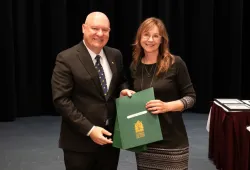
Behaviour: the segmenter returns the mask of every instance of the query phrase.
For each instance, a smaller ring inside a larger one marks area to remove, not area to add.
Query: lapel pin
[[[113,60],[112,63],[113,64],[114,64]]]

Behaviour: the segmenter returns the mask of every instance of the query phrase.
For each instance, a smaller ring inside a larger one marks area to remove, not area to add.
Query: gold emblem
[[[145,137],[144,128],[142,121],[140,121],[138,120],[135,124],[134,126],[137,140],[138,138],[142,138]]]

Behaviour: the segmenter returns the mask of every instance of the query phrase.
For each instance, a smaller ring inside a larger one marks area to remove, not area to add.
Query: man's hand
[[[109,136],[113,135],[112,134],[103,128],[98,126],[95,126],[91,133],[89,134],[91,135],[89,135],[92,140],[96,143],[100,145],[111,144],[113,143],[111,138],[108,138],[103,135]]]
[[[127,89],[125,89],[120,92],[120,97],[126,96],[130,97],[137,92],[135,92],[135,91]]]

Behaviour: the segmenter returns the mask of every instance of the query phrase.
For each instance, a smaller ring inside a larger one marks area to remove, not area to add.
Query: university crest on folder
[[[135,130],[136,138],[140,138],[145,137],[144,129],[143,124],[142,122],[138,120],[135,124],[134,129],[135,127]]]

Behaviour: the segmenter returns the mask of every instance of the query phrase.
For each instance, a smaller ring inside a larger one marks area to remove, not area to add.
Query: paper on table
[[[230,103],[232,104],[223,104],[226,106],[230,109],[250,109],[250,106],[244,103],[245,104],[242,103],[238,104],[232,103],[234,104]]]
[[[242,100],[243,102],[249,105],[250,105],[250,100]]]
[[[243,102],[237,99],[216,99],[217,101],[224,104],[225,103],[241,103]]]

